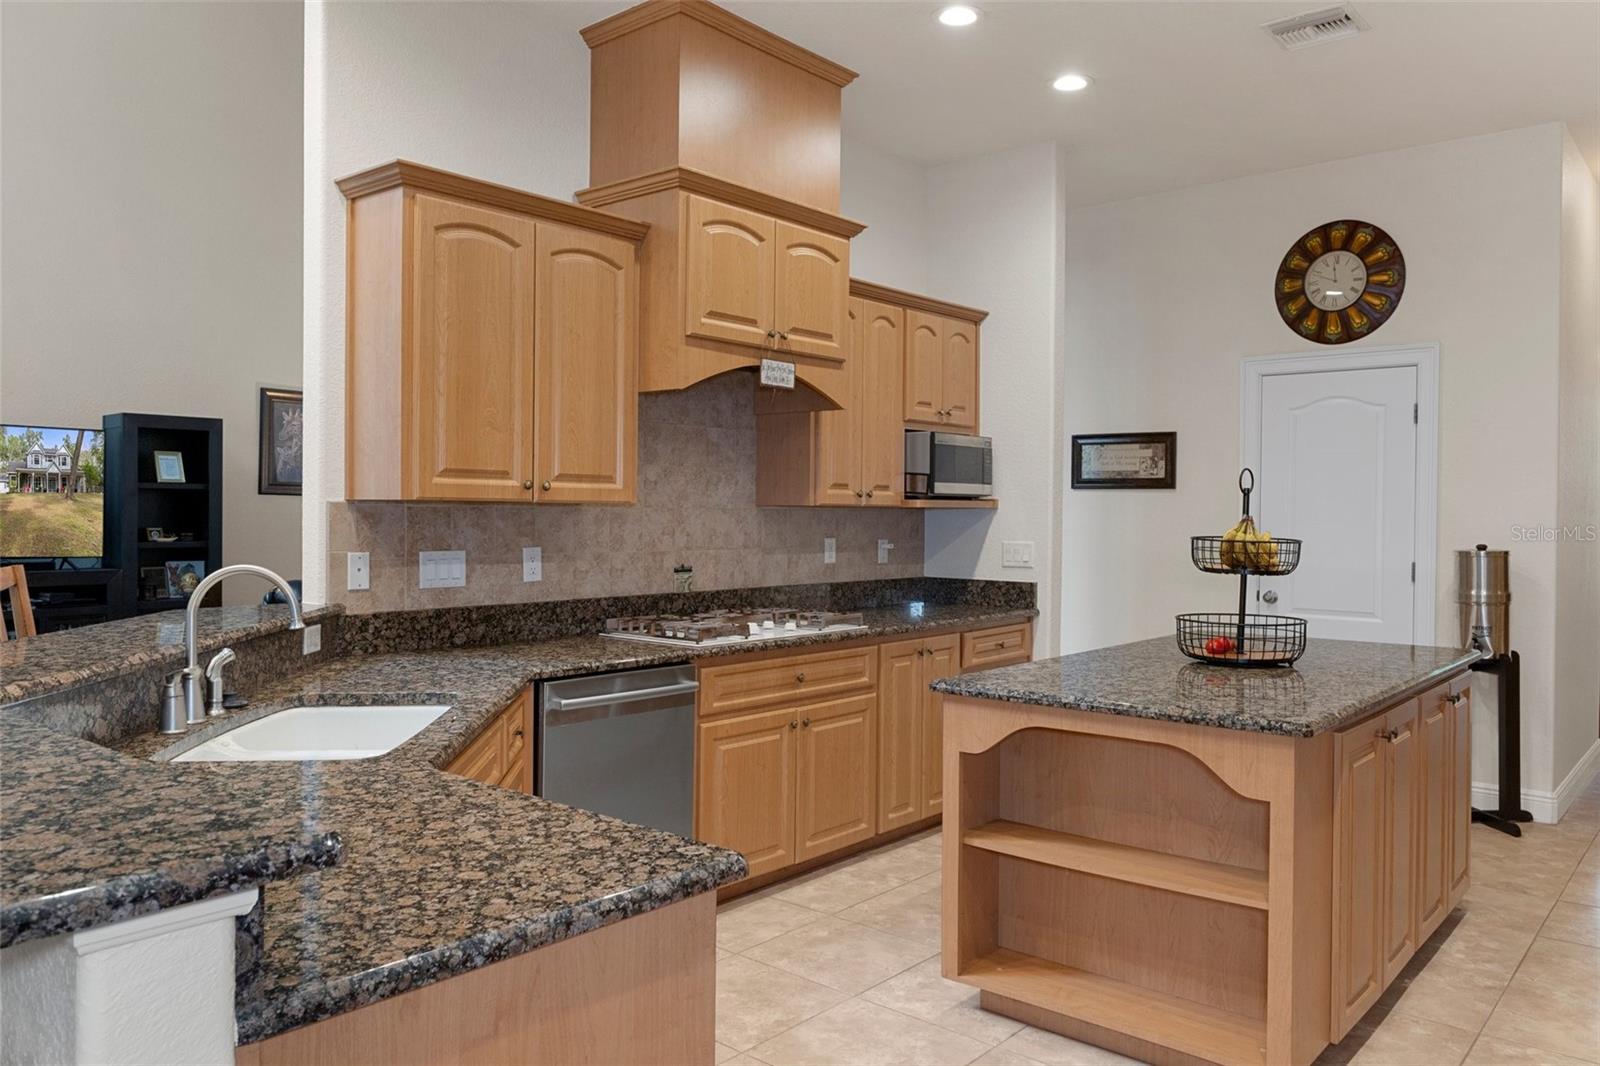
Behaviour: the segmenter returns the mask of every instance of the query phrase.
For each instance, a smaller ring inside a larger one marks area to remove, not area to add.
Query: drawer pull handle
[[[806,676],[804,672],[797,672],[795,676],[796,683],[803,683],[805,680],[805,676]]]

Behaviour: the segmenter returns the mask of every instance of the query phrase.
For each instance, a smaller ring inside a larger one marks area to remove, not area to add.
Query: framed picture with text
[[[1143,432],[1082,435],[1071,436],[1071,487],[1075,489],[1175,489],[1176,432]]]

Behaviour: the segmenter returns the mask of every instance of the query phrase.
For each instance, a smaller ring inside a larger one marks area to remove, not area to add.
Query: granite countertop
[[[441,769],[530,681],[757,651],[769,642],[707,648],[674,647],[589,635],[518,644],[340,658],[251,695],[252,704],[177,740],[152,733],[130,739],[115,752],[25,723],[9,723],[4,732],[7,760],[7,788],[28,797],[24,808],[5,812],[6,851],[0,915],[18,940],[116,920],[137,912],[103,905],[38,914],[38,906],[74,889],[103,897],[115,887],[108,876],[135,877],[166,868],[165,848],[181,850],[192,896],[150,894],[140,905],[149,910],[234,886],[262,885],[261,954],[252,979],[238,986],[239,1041],[250,1042],[692,896],[743,877],[748,867],[737,853],[443,773]],[[395,751],[376,759],[340,762],[162,764],[218,732],[292,704],[381,702],[449,702],[452,710]],[[1032,618],[1034,611],[930,604],[916,613],[908,607],[866,609],[867,630],[827,633],[780,642],[786,649],[946,627],[961,628]],[[98,790],[105,796],[101,850],[116,853],[123,866],[77,847],[82,805]],[[258,850],[277,861],[265,877],[221,881],[239,863],[231,830],[266,841]],[[87,748],[102,779],[71,770]],[[208,864],[201,856],[209,849],[230,862]],[[173,843],[174,835],[193,842],[188,851]],[[77,789],[50,802],[54,790]],[[125,811],[138,814],[130,833]]]
[[[932,688],[945,694],[1075,709],[1297,737],[1310,737],[1416,694],[1464,670],[1480,657],[1476,651],[1452,648],[1311,639],[1303,657],[1291,667],[1233,668],[1204,664],[1184,657],[1170,636],[954,677],[935,682]]]
[[[175,668],[184,664],[182,611],[163,611],[50,634],[43,638],[0,642],[0,703],[6,703],[159,664]],[[287,606],[255,605],[204,609],[198,613],[198,652],[203,655],[240,639],[289,629],[290,616]],[[345,612],[342,606],[305,606],[302,619],[308,626]]]

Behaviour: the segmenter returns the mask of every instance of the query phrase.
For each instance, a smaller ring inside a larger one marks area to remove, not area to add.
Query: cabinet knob
[[[803,683],[805,679],[805,672],[797,672],[795,676],[796,683]]]
[[[1457,693],[1445,697],[1445,701],[1452,705],[1459,705],[1463,698],[1463,694]]]
[[[790,730],[794,730],[798,728],[798,722],[792,719],[789,725]]]
[[[811,721],[809,717],[802,719],[802,726],[809,728]]]
[[[866,490],[866,495],[869,499],[873,497],[873,490]]]
[[[542,491],[550,491],[552,487],[552,483],[548,480],[542,481]]]
[[[530,490],[533,488],[533,484],[532,480],[526,480],[522,483],[522,487],[526,490]]]
[[[769,329],[766,335],[769,340],[776,338],[780,334],[774,329]]]
[[[524,736],[524,731],[520,726],[514,730],[512,736],[520,738]]]
[[[863,497],[863,492],[860,490],[855,490],[855,497],[859,498]]]

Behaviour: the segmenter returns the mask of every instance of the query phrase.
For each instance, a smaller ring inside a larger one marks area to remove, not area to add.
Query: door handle
[[[1278,603],[1279,598],[1278,593],[1274,590],[1269,589],[1262,593],[1262,600],[1269,605]]]

